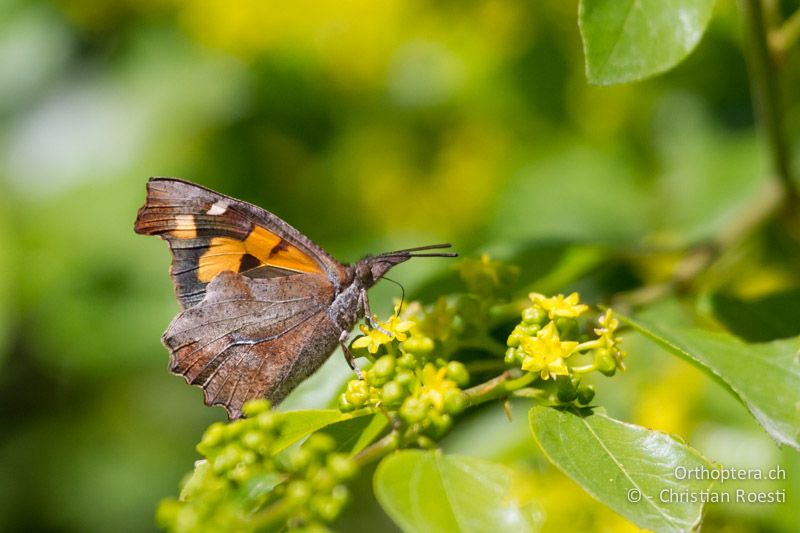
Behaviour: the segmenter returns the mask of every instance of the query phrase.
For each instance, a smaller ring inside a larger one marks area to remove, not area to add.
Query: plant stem
[[[495,399],[504,397],[509,395],[514,391],[523,388],[535,379],[538,374],[534,372],[530,373],[523,373],[517,369],[512,369],[505,372],[499,376],[479,385],[475,386],[463,391],[466,406],[470,407]]]
[[[353,457],[354,460],[359,467],[363,466],[379,459],[390,453],[398,448],[400,440],[398,430],[393,430],[387,435],[361,451]]]
[[[750,56],[750,70],[754,103],[766,134],[771,155],[773,170],[783,189],[785,205],[790,213],[795,212],[798,206],[798,196],[792,179],[788,145],[784,130],[783,117],[784,111],[781,98],[777,66],[769,48],[762,0],[741,0],[745,23],[748,27]]]

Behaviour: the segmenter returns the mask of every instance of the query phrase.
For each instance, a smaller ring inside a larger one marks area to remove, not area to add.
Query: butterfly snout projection
[[[349,332],[362,317],[373,320],[366,291],[394,266],[413,257],[456,257],[455,253],[436,251],[451,247],[447,244],[431,245],[368,256],[351,265],[341,264],[300,232],[267,210],[176,178],[151,178],[148,182],[146,204],[139,210],[135,225],[136,233],[160,236],[168,242],[173,256],[171,274],[182,311],[175,317],[161,339],[170,352],[170,370],[203,389],[206,405],[223,405],[231,419],[240,417],[243,404],[250,399],[265,397],[276,403],[320,367],[340,344],[352,368],[357,369],[346,344]]]

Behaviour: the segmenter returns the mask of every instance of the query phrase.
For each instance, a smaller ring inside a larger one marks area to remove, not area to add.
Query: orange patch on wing
[[[212,239],[209,248],[199,259],[198,279],[202,282],[209,282],[218,274],[227,270],[238,273],[242,258],[246,253],[260,260],[260,266],[270,266],[300,272],[323,273],[318,264],[306,254],[260,226],[255,226],[248,236],[244,241],[228,237],[216,237]]]

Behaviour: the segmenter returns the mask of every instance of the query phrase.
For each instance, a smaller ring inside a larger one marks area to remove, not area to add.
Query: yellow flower
[[[370,328],[362,323],[359,327],[364,335],[354,340],[350,347],[357,348],[362,348],[366,347],[371,354],[377,353],[380,346],[388,343],[395,339],[401,342],[405,341],[408,337],[406,333],[415,326],[415,322],[408,320],[401,320],[395,314],[386,322],[382,322],[378,321],[379,328]]]
[[[589,307],[579,303],[579,296],[577,292],[574,292],[565,298],[562,294],[554,297],[548,298],[541,294],[537,293],[530,293],[529,297],[533,303],[537,305],[547,312],[550,319],[554,319],[558,317],[571,318],[577,317],[584,313]]]
[[[619,326],[619,321],[613,315],[612,311],[609,308],[604,315],[599,318],[600,327],[594,329],[595,332],[601,340],[605,341],[608,347],[615,345],[618,341],[614,335],[616,330]]]
[[[612,312],[609,308],[604,315],[599,318],[600,327],[593,330],[598,336],[601,343],[605,345],[609,352],[615,360],[617,368],[624,370],[625,366],[623,360],[626,354],[618,347],[622,340],[614,334],[619,326],[619,320],[614,317]]]
[[[540,372],[541,378],[546,379],[556,375],[568,375],[569,371],[564,361],[573,353],[579,343],[572,341],[561,341],[554,323],[550,321],[545,327],[538,331],[535,337],[528,336],[523,338],[521,342],[521,347],[525,356],[522,363],[522,369],[531,372]]]
[[[420,397],[427,401],[439,411],[444,410],[444,401],[445,393],[449,390],[458,388],[455,382],[446,378],[447,371],[446,366],[438,369],[431,363],[427,363],[423,369],[421,378],[422,390]]]

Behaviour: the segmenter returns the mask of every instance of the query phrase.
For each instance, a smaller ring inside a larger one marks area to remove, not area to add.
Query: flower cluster
[[[312,434],[303,445],[278,453],[283,425],[278,413],[272,412],[266,399],[247,402],[244,408],[247,418],[228,423],[215,423],[209,427],[196,449],[206,458],[197,462],[193,473],[184,486],[179,500],[166,500],[159,506],[158,519],[161,526],[172,531],[255,531],[275,523],[288,525],[289,530],[321,529],[338,516],[349,497],[349,489],[343,484],[357,473],[357,465],[348,455],[334,452],[335,442],[330,436],[320,433]]]
[[[414,302],[385,322],[379,322],[377,329],[361,325],[362,336],[354,340],[351,347],[373,360],[372,366],[362,372],[364,379],[350,380],[340,398],[339,406],[344,412],[365,407],[374,407],[395,411],[407,426],[416,426],[419,432],[437,436],[443,434],[452,425],[452,417],[464,408],[464,400],[461,388],[469,383],[469,375],[463,363],[432,356],[451,334],[454,317],[445,300],[441,300],[427,311]]]
[[[555,379],[558,389],[558,398],[566,403],[577,399],[580,404],[588,404],[595,394],[589,385],[580,385],[580,375],[593,371],[599,371],[606,375],[613,375],[617,368],[624,369],[624,353],[620,348],[620,339],[615,334],[620,323],[609,310],[598,319],[599,327],[592,328],[590,322],[584,318],[589,308],[580,302],[578,293],[573,293],[568,296],[547,297],[537,293],[530,293],[529,298],[533,304],[522,311],[521,320],[508,337],[505,362],[537,375],[542,380]],[[574,361],[592,357],[591,363],[579,365]]]

